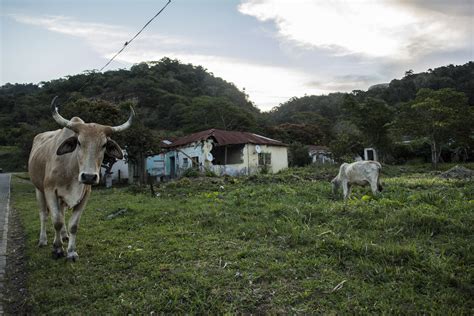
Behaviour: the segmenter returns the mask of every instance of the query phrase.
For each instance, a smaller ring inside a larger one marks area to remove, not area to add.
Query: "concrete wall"
[[[287,147],[277,146],[260,145],[261,153],[271,153],[271,165],[269,165],[271,173],[275,173],[283,169],[288,168],[288,154]],[[251,170],[262,168],[263,167],[258,165],[258,154],[255,149],[256,146],[252,144],[247,145],[249,152],[248,157]]]
[[[182,148],[181,147],[179,151],[175,151],[176,167],[177,175],[180,176],[187,169],[193,167],[198,167],[203,164],[204,160],[203,149],[201,144],[192,144],[191,146]],[[198,157],[198,162],[193,162],[191,158],[195,158],[193,157]],[[187,158],[187,166],[183,163]]]
[[[147,173],[153,176],[164,176],[165,174],[165,154],[159,154],[157,155],[151,156],[146,158],[146,167]]]
[[[230,164],[223,166],[212,166],[213,171],[217,174],[220,175],[226,174],[235,176],[244,175],[249,175],[257,173],[264,167],[258,165],[258,153],[256,152],[254,144],[247,144],[243,149],[243,162],[239,164]],[[271,153],[271,163],[269,166],[269,172],[275,173],[283,169],[288,168],[288,155],[286,147],[278,146],[274,146],[260,145],[261,153]]]
[[[123,181],[129,178],[129,168],[128,163],[124,160],[118,160],[112,167],[111,171],[112,173],[112,181],[114,182],[118,182],[119,180],[119,174],[120,176],[120,181]],[[104,176],[105,174],[105,168],[101,168],[101,172]]]

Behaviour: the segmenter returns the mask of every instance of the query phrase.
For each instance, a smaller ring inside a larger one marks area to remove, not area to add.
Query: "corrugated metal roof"
[[[311,145],[306,146],[308,147],[308,151],[329,151],[331,150],[327,147],[325,146]]]
[[[195,142],[203,141],[213,137],[218,146],[226,145],[239,144],[256,144],[263,145],[284,146],[288,146],[280,141],[269,138],[259,135],[247,132],[230,131],[226,131],[217,129],[210,129],[185,136],[177,139],[170,144],[162,147],[170,148],[183,146]]]

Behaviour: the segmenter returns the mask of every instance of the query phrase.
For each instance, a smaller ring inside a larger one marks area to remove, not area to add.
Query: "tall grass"
[[[368,187],[354,190],[352,199],[346,203],[331,194],[329,182],[325,179],[334,176],[337,168],[320,170],[312,169],[294,169],[275,175],[263,175],[246,178],[207,178],[185,179],[157,187],[157,197],[151,197],[146,193],[132,193],[126,188],[106,190],[96,188],[81,221],[77,243],[80,259],[75,264],[51,259],[49,248],[37,248],[39,222],[33,188],[25,179],[14,178],[13,195],[14,207],[21,213],[27,239],[29,303],[34,314],[75,314],[222,313],[316,313],[471,314],[474,307],[473,228],[474,186],[472,182],[440,180],[433,175],[401,172],[384,177],[385,189],[382,195],[371,198]],[[49,243],[53,235],[52,227],[48,227]]]

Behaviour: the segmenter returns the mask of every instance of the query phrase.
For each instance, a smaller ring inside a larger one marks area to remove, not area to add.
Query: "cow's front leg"
[[[64,251],[62,247],[63,244],[61,234],[62,229],[63,231],[64,221],[64,213],[63,213],[59,202],[55,192],[53,191],[45,191],[45,197],[46,203],[51,213],[51,217],[52,221],[55,231],[55,237],[53,243],[53,253],[52,251],[53,258],[57,259],[64,256]]]
[[[48,218],[48,210],[43,192],[42,192],[37,189],[36,190],[36,195],[40,210],[39,209],[40,221],[40,235],[38,245],[39,247],[46,246],[47,244],[47,239],[46,226]]]
[[[69,237],[66,225],[64,224],[62,228],[60,233],[62,242],[64,243],[68,241],[69,239]],[[62,216],[65,220],[65,215],[67,207],[67,205],[63,203],[60,202],[60,207],[62,214]]]
[[[80,218],[85,207],[90,194],[90,187],[86,192],[82,200],[78,205],[73,208],[73,211],[69,221],[69,241],[67,251],[67,259],[71,261],[76,261],[79,257],[76,251],[76,237]]]

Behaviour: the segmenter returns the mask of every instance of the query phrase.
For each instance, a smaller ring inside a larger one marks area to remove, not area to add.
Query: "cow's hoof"
[[[69,236],[67,235],[65,235],[61,237],[63,243],[65,243],[69,241]]]
[[[45,240],[40,240],[38,243],[38,247],[43,247],[47,245],[47,241]]]
[[[77,261],[79,257],[77,253],[78,252],[71,252],[67,254],[67,261],[75,262]]]
[[[55,248],[54,250],[53,248],[52,255],[53,259],[57,259],[61,258],[65,256],[64,251],[62,248]]]

